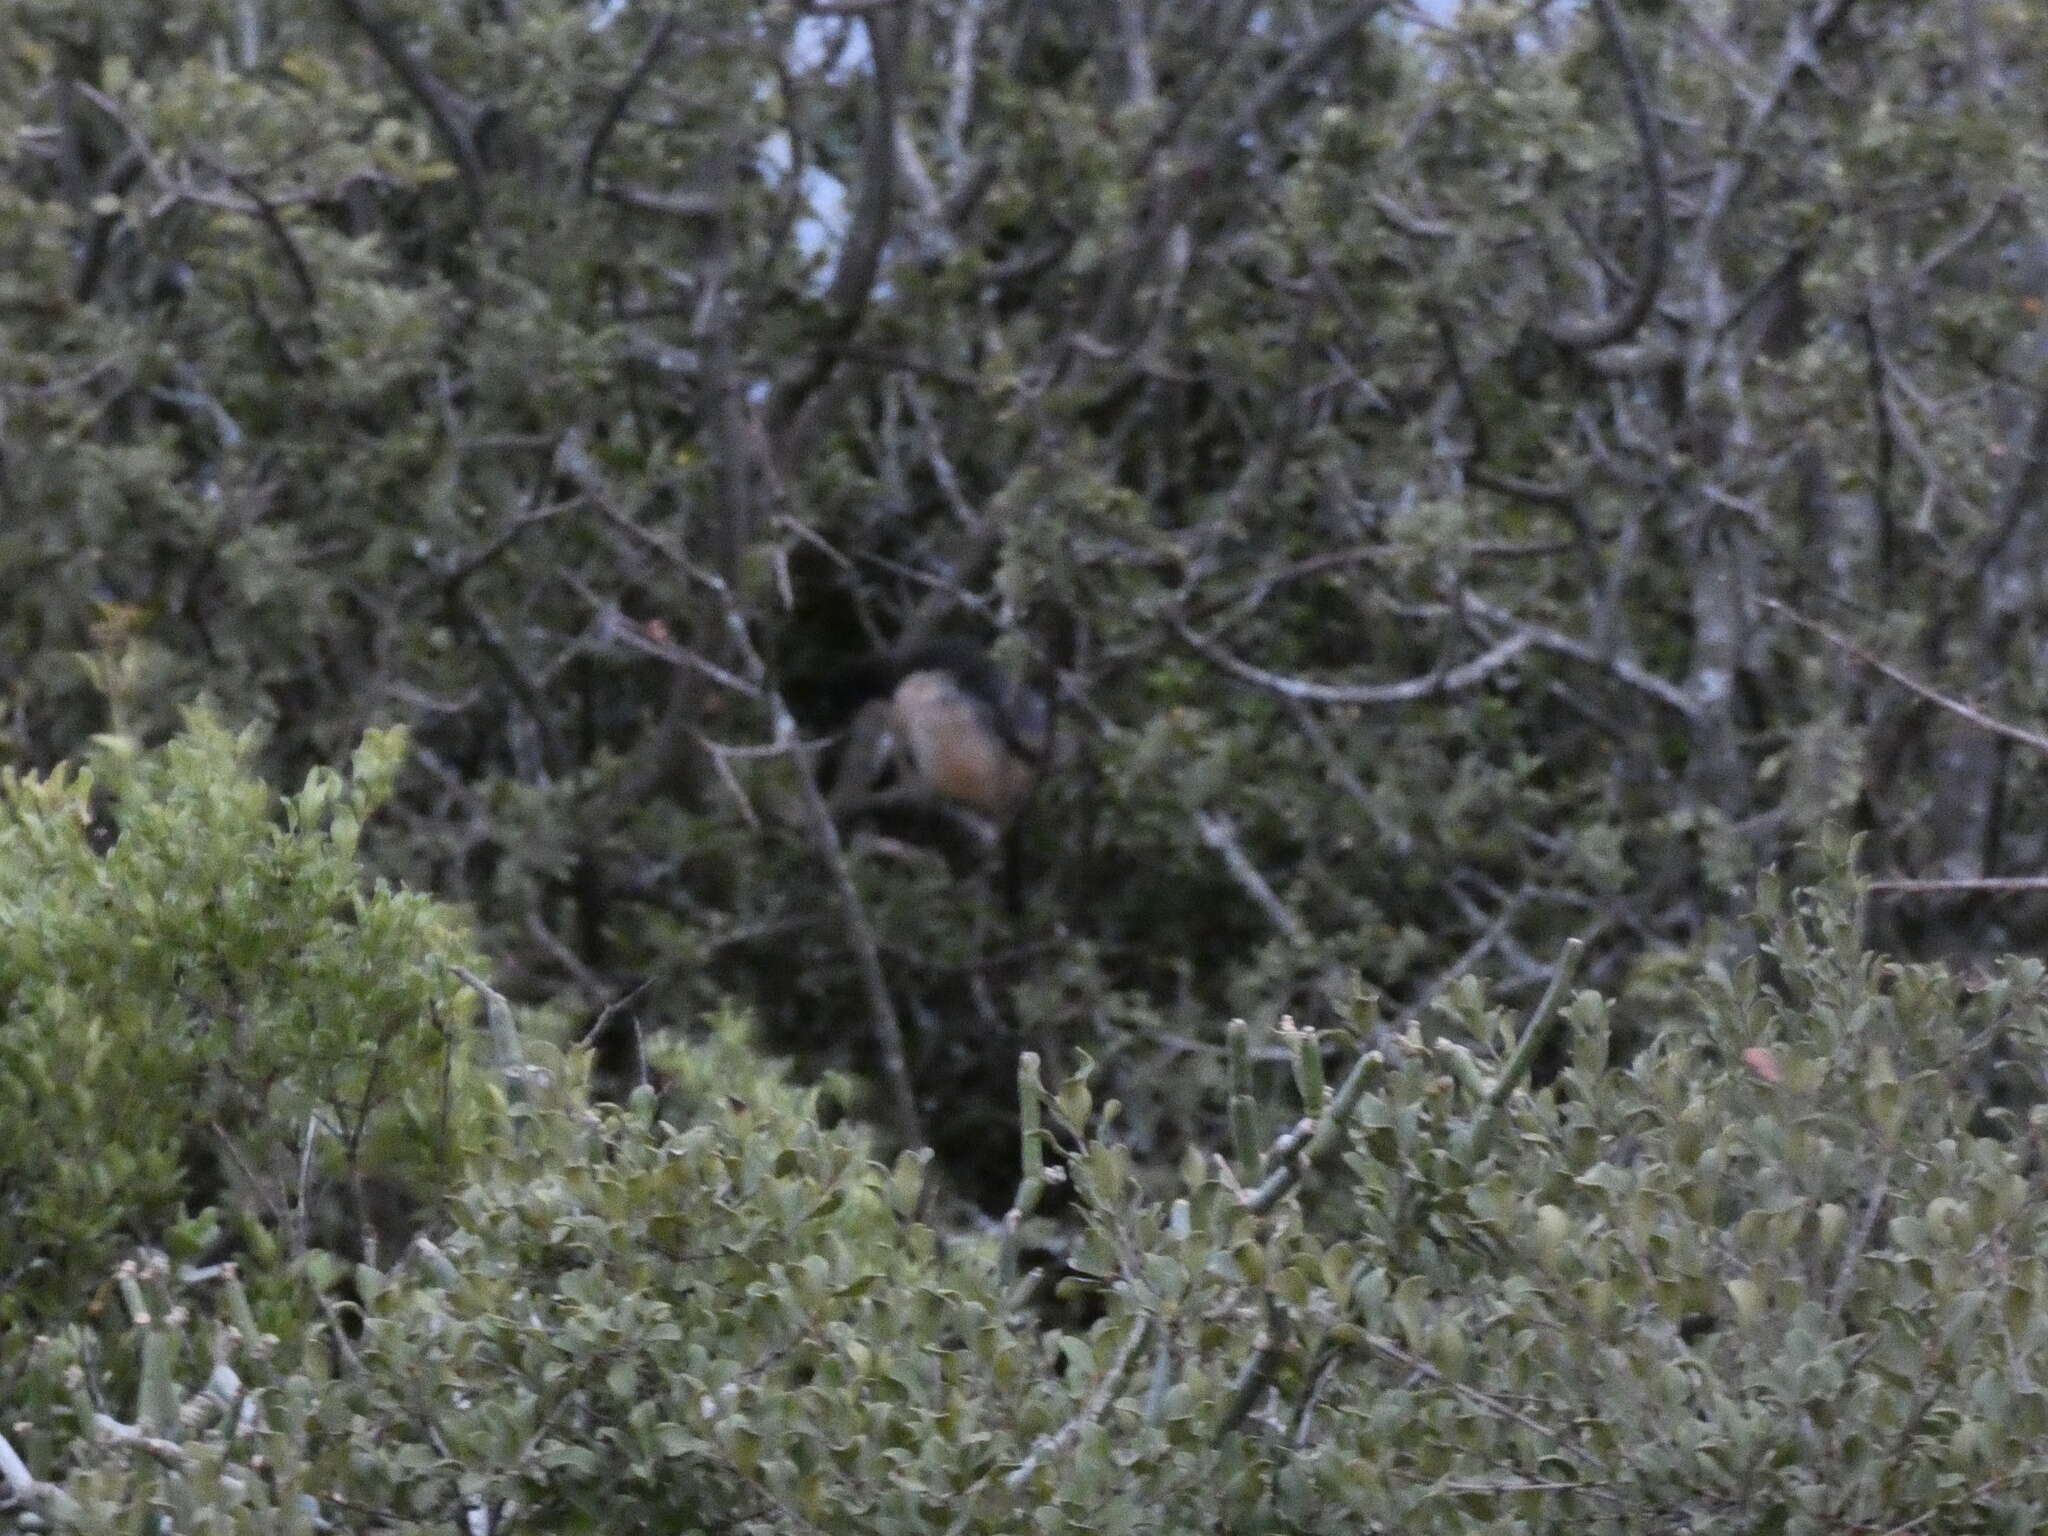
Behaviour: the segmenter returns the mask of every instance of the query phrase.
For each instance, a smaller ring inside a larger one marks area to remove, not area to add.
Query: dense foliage
[[[942,1234],[926,1221],[923,1159],[875,1160],[864,1131],[820,1124],[818,1095],[779,1083],[732,1025],[660,1054],[668,1081],[604,1110],[586,1103],[583,1059],[533,1041],[501,1052],[503,1118],[471,1122],[471,1172],[397,1264],[348,1268],[314,1252],[261,1319],[248,1299],[272,1260],[194,1268],[150,1253],[118,1272],[118,1321],[80,1317],[0,1366],[10,1422],[0,1441],[0,1515],[22,1529],[123,1532],[154,1511],[180,1530],[795,1531],[1295,1531],[2033,1529],[2048,1511],[2048,1227],[2033,1196],[2035,1122],[1987,1109],[1982,1079],[2001,1063],[2048,1060],[2048,972],[2014,961],[1965,1000],[1941,968],[1883,963],[1862,949],[1849,883],[1789,900],[1766,885],[1759,959],[1704,980],[1681,1023],[1623,1066],[1610,1060],[1608,1003],[1562,984],[1523,1025],[1464,983],[1425,1019],[1383,1028],[1365,1000],[1332,1039],[1283,1028],[1288,1084],[1261,1081],[1252,1032],[1233,1027],[1233,1148],[1146,1172],[1083,1078],[1046,1088],[1028,1056],[1019,1079],[1027,1127],[1015,1209],[989,1232]],[[206,726],[134,780],[134,822],[179,819],[196,852],[210,829],[189,807],[222,747]],[[1034,1213],[1053,1183],[1073,1184],[1075,1240],[1055,1264]],[[273,995],[259,1045],[332,983],[306,971]],[[337,964],[402,962],[367,924],[332,939]],[[1540,1092],[1525,1084],[1533,1047],[1559,1029],[1569,1064]],[[112,868],[100,928],[117,934],[142,863]],[[415,928],[412,980],[435,974],[431,925]],[[105,1130],[126,1094],[80,1104],[81,1123]],[[8,876],[36,856],[21,839],[0,850]]]
[[[2,751],[44,767],[71,753],[107,708],[71,660],[99,621],[133,628],[132,729],[148,736],[196,689],[271,726],[269,760],[291,779],[395,718],[417,743],[377,863],[473,908],[513,996],[599,1008],[644,977],[650,1028],[742,998],[785,1050],[868,1069],[903,1037],[898,1139],[927,1141],[993,1201],[1015,1043],[1092,1052],[1165,1152],[1204,1123],[1219,1016],[1332,1018],[1354,975],[1410,1004],[1467,970],[1533,1000],[1565,936],[1592,944],[1588,973],[1654,1025],[1633,969],[1690,953],[1747,904],[1750,876],[1835,817],[1861,826],[1877,873],[1961,878],[2031,873],[2041,858],[2041,755],[1866,666],[1849,643],[1938,694],[2020,722],[2041,709],[2044,272],[2037,124],[2048,23],[2038,6],[1874,1],[1536,6],[904,0],[857,12],[736,1],[399,0],[122,6],[31,0],[0,55],[0,322]],[[809,802],[775,699],[810,741],[846,722],[842,663],[945,632],[987,642],[1056,691],[1065,758],[1026,826],[1032,904],[1014,930],[912,838],[825,837]],[[1991,953],[2041,930],[2022,897],[1888,896],[1879,928],[1912,952]]]
[[[1514,1529],[2032,1529],[2039,1504],[2041,976],[2041,891],[2048,484],[2048,248],[2041,231],[2048,8],[1903,0],[772,0],[14,0],[0,37],[0,1518],[128,1530],[143,1507],[194,1529]],[[1052,699],[1056,750],[1020,829],[1025,907],[1005,913],[976,838],[860,758],[871,661],[944,637],[981,645]]]

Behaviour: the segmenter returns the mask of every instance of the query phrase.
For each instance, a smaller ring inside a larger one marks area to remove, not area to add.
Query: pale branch
[[[949,73],[946,108],[943,120],[941,143],[947,164],[957,183],[965,152],[965,142],[973,108],[974,62],[985,0],[963,0],[956,9],[949,50]]]
[[[838,827],[820,789],[812,763],[798,741],[795,722],[779,694],[770,693],[777,743],[788,744],[811,836],[830,877],[869,1005],[870,1023],[899,1139],[910,1148],[928,1146],[911,1081],[901,1026],[885,978],[878,944],[848,866]]]
[[[1209,168],[1219,167],[1241,152],[1241,147],[1261,118],[1285,97],[1321,72],[1345,43],[1387,5],[1387,0],[1354,0],[1270,76],[1214,138],[1205,159]]]
[[[1763,93],[1750,97],[1750,113],[1733,148],[1717,166],[1705,200],[1692,222],[1691,240],[1703,251],[1712,246],[1722,220],[1756,164],[1763,158],[1764,139],[1801,69],[1812,66],[1822,45],[1855,4],[1857,0],[1821,0],[1803,26],[1797,19],[1788,25],[1770,85]]]
[[[479,995],[484,1004],[493,1064],[505,1085],[508,1097],[516,1106],[525,1104],[529,1097],[528,1071],[515,1018],[506,998],[465,967],[451,966],[452,973]]]
[[[1606,670],[1617,679],[1659,701],[1683,717],[1691,720],[1698,706],[1681,687],[1627,659],[1553,629],[1525,622],[1468,592],[1461,595],[1460,603],[1467,615],[1506,627],[1526,636],[1536,648],[1567,656]]]
[[[1967,222],[1948,240],[1935,247],[1914,269],[1903,285],[1905,292],[1916,295],[1922,293],[1938,272],[1972,246],[1987,232],[2000,215],[2019,206],[2018,196],[2010,189],[2006,189],[1990,200],[1977,216]]]
[[[1287,907],[1244,850],[1233,823],[1227,815],[1219,812],[1198,812],[1195,818],[1199,834],[1204,844],[1219,854],[1233,879],[1261,910],[1275,929],[1293,944],[1305,943],[1309,935],[1300,919]]]
[[[2012,877],[1909,878],[1878,879],[1868,882],[1866,889],[1875,894],[2014,894],[2048,892],[2048,876],[2016,876]]]
[[[1762,605],[1784,616],[1788,621],[1815,634],[1864,665],[1927,702],[1991,734],[2048,754],[2048,737],[1994,717],[1970,704],[1942,693],[1881,658],[1830,627],[1798,612],[1778,599],[1761,598]]]
[[[1535,632],[1526,630],[1510,635],[1479,656],[1457,666],[1396,683],[1343,685],[1319,683],[1262,669],[1228,653],[1212,641],[1199,636],[1183,622],[1175,621],[1175,627],[1185,642],[1215,665],[1241,680],[1288,699],[1309,703],[1348,705],[1386,705],[1418,702],[1475,687],[1538,641]]]
[[[865,113],[859,182],[850,221],[822,301],[832,319],[812,355],[777,392],[768,412],[775,460],[787,465],[799,461],[832,407],[841,400],[845,387],[825,387],[842,371],[845,346],[858,331],[874,295],[893,226],[899,166],[897,135],[903,69],[911,24],[909,0],[862,14],[869,40],[873,84]]]
[[[1351,37],[1387,5],[1388,0],[1355,0],[1291,54],[1207,143],[1180,162],[1167,161],[1165,171],[1147,176],[1132,204],[1145,211],[1114,262],[1082,331],[1062,339],[1063,348],[1115,357],[1121,350],[1105,341],[1176,229],[1186,226],[1196,194],[1242,160],[1255,137],[1261,118],[1325,69]],[[1156,134],[1143,160],[1151,164],[1167,140]],[[1169,137],[1178,130],[1178,120],[1171,113],[1158,132]],[[1177,95],[1189,107],[1197,93],[1191,86]]]
[[[1013,1490],[1021,1488],[1047,1459],[1062,1452],[1091,1424],[1099,1420],[1127,1375],[1134,1358],[1150,1334],[1154,1319],[1147,1315],[1138,1319],[1130,1329],[1118,1352],[1077,1414],[1053,1432],[1041,1438],[1018,1466],[1005,1477],[1006,1486]]]

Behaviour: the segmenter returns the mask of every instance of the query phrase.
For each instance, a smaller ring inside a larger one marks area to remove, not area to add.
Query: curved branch
[[[1647,200],[1649,248],[1629,302],[1612,316],[1558,320],[1542,329],[1554,343],[1576,350],[1593,350],[1611,345],[1632,336],[1648,318],[1662,285],[1671,252],[1668,195],[1659,130],[1649,102],[1647,86],[1641,64],[1631,47],[1616,0],[1594,0],[1609,50],[1621,75],[1625,99],[1637,141]]]
[[[632,98],[645,82],[665,51],[681,19],[677,11],[669,11],[656,25],[625,79],[609,98],[582,156],[578,174],[578,185],[581,195],[588,197],[594,191],[596,169]]]
[[[1698,708],[1683,688],[1613,651],[1544,626],[1529,624],[1467,591],[1460,595],[1460,606],[1468,616],[1510,629],[1514,635],[1524,637],[1539,650],[1565,656],[1603,669],[1621,682],[1653,698],[1687,720],[1694,719]]]
[[[1176,626],[1182,638],[1201,655],[1229,674],[1287,699],[1310,703],[1365,705],[1411,703],[1476,686],[1535,643],[1538,637],[1528,629],[1515,632],[1472,660],[1441,671],[1395,683],[1366,685],[1323,684],[1268,671],[1239,659],[1177,621]]]

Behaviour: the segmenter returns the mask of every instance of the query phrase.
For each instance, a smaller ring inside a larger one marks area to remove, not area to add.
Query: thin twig
[[[651,976],[605,1005],[593,1023],[577,1043],[579,1048],[593,1047],[618,1012],[631,1004],[646,992],[653,983]]]
[[[1942,878],[1919,879],[1911,878],[1881,879],[1868,882],[1865,888],[1873,893],[1902,894],[2012,894],[2048,891],[2048,876],[2016,877]]]
[[[1689,720],[1697,713],[1696,705],[1684,689],[1620,655],[1609,654],[1600,647],[1548,627],[1527,623],[1467,591],[1459,599],[1467,616],[1502,625],[1526,635],[1538,649],[1555,652],[1605,669],[1615,678],[1652,697]]]
[[[2048,737],[1989,715],[1967,703],[1940,692],[1880,658],[1862,646],[1824,624],[1802,614],[1775,598],[1760,598],[1762,605],[1779,613],[1795,625],[1813,633],[1915,695],[1987,732],[2048,755]]]
[[[1088,1425],[1099,1419],[1127,1374],[1133,1359],[1148,1337],[1154,1320],[1149,1314],[1138,1319],[1129,1331],[1117,1354],[1078,1413],[1055,1431],[1041,1438],[1033,1447],[1023,1462],[1005,1478],[1006,1485],[1013,1490],[1022,1487],[1043,1462],[1072,1443]]]
[[[1221,856],[1232,877],[1261,910],[1276,929],[1291,942],[1301,944],[1307,941],[1308,933],[1301,921],[1284,903],[1244,850],[1234,824],[1228,816],[1219,812],[1199,812],[1195,819],[1202,841]]]
[[[1455,667],[1395,683],[1347,685],[1318,683],[1273,672],[1242,661],[1177,620],[1174,626],[1189,645],[1221,669],[1242,680],[1286,698],[1304,702],[1349,705],[1378,705],[1416,702],[1475,687],[1537,642],[1536,633],[1526,629],[1508,636],[1481,655]]]
[[[835,890],[846,932],[869,1003],[870,1024],[898,1137],[907,1148],[928,1146],[910,1075],[902,1029],[881,962],[879,945],[850,871],[839,829],[818,782],[812,755],[804,746],[794,717],[771,678],[728,584],[708,574],[704,578],[724,604],[726,629],[756,688],[766,700],[772,722],[773,742],[793,766],[810,835]]]

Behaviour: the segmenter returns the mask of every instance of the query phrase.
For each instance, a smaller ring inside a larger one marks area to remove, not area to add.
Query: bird
[[[981,649],[963,641],[943,641],[857,663],[843,671],[843,683],[865,691],[868,700],[856,721],[831,799],[836,810],[848,815],[904,796],[945,810],[987,850],[999,850],[1004,901],[1014,917],[1022,914],[1025,882],[1021,831],[1024,808],[1048,765],[1052,735],[1051,710],[1046,695],[1017,683]],[[892,760],[902,781],[897,791],[874,797],[871,786]]]
[[[926,648],[903,661],[888,706],[888,730],[915,778],[934,796],[984,818],[997,832],[1009,829],[1031,793],[1045,760],[1050,721],[1045,697],[1014,682],[983,654],[959,644]]]

